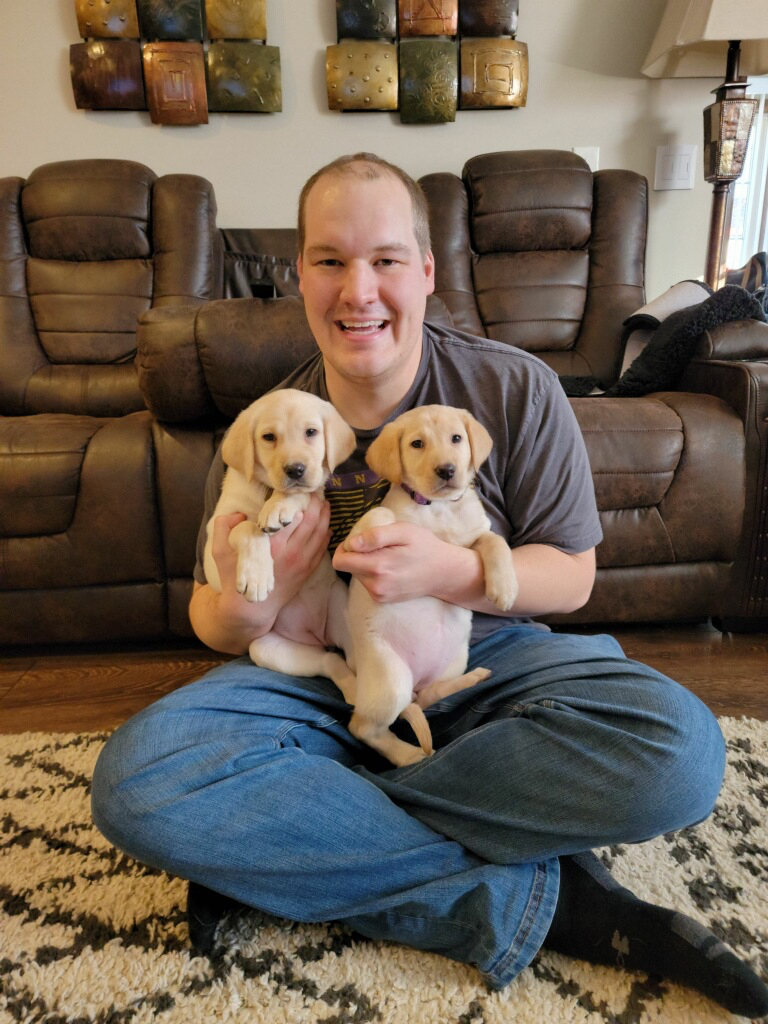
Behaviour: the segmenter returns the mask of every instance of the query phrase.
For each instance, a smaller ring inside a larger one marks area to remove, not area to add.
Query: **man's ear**
[[[371,443],[366,454],[366,462],[379,476],[389,481],[394,485],[402,484],[402,465],[400,451],[400,445],[402,430],[396,423],[390,423],[385,426],[377,438]]]
[[[256,435],[259,413],[256,407],[257,403],[252,403],[236,417],[224,438],[222,442],[222,457],[225,464],[242,473],[248,482],[252,482],[258,461],[256,450]]]
[[[297,272],[299,281],[298,285],[300,293],[303,294],[303,258],[300,253],[297,258]]]
[[[466,410],[461,410],[464,423],[469,441],[473,468],[477,471],[489,456],[493,446],[493,441],[487,429],[481,424]]]
[[[426,280],[426,295],[434,293],[435,287],[435,263],[433,254],[431,248],[427,253],[425,257],[424,267]]]

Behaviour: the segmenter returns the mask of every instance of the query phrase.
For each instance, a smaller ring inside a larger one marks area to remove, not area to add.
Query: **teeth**
[[[355,329],[378,328],[383,327],[384,321],[377,320],[377,321],[370,320],[370,321],[355,322],[347,321],[339,321],[344,329]]]

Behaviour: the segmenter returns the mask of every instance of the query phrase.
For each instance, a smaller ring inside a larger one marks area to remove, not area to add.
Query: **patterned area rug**
[[[28,734],[0,737],[0,1018],[1,1024],[194,1024],[213,1021],[229,1024],[536,1024],[647,1024],[709,1024],[738,1020],[699,995],[655,978],[627,974],[544,953],[504,992],[490,992],[474,970],[433,955],[362,939],[333,926],[294,924],[252,912],[233,915],[223,924],[212,960],[192,956],[186,943],[185,882],[143,867],[114,850],[92,826],[89,814],[89,779],[105,735]],[[728,769],[724,788],[713,816],[702,825],[638,846],[618,846],[600,852],[618,879],[649,900],[677,907],[700,920],[768,975],[768,827],[768,724],[746,719],[720,719],[728,742]]]

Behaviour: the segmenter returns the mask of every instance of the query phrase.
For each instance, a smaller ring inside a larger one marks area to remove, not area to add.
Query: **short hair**
[[[318,170],[307,180],[300,193],[298,207],[298,223],[297,240],[298,254],[302,255],[305,243],[305,210],[307,198],[311,190],[320,179],[327,176],[354,176],[367,181],[379,180],[386,175],[396,178],[404,185],[411,199],[414,234],[422,257],[426,256],[431,247],[428,203],[424,192],[419,184],[399,167],[372,153],[362,152],[354,154],[341,156]]]

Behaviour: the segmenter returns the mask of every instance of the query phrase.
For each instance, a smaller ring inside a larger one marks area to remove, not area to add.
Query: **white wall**
[[[221,227],[292,226],[297,194],[307,175],[338,154],[367,148],[399,163],[414,176],[442,169],[459,173],[465,160],[474,154],[507,149],[600,146],[600,167],[632,168],[653,180],[656,145],[679,143],[698,144],[697,179],[694,190],[651,192],[647,293],[651,298],[681,279],[703,273],[711,191],[703,179],[701,164],[702,111],[717,80],[650,81],[639,71],[661,15],[665,0],[521,0],[518,37],[529,45],[530,77],[528,107],[512,111],[459,112],[454,125],[402,126],[396,113],[339,114],[327,110],[324,74],[325,45],[335,42],[335,0],[268,0],[268,41],[281,49],[284,112],[275,115],[211,114],[208,126],[175,127],[151,125],[148,112],[79,112],[74,105],[68,66],[69,44],[79,40],[74,0],[2,0],[3,23],[0,92],[2,96],[0,174],[24,176],[43,162],[84,157],[119,157],[143,161],[157,173],[192,172],[208,178],[215,186]]]

